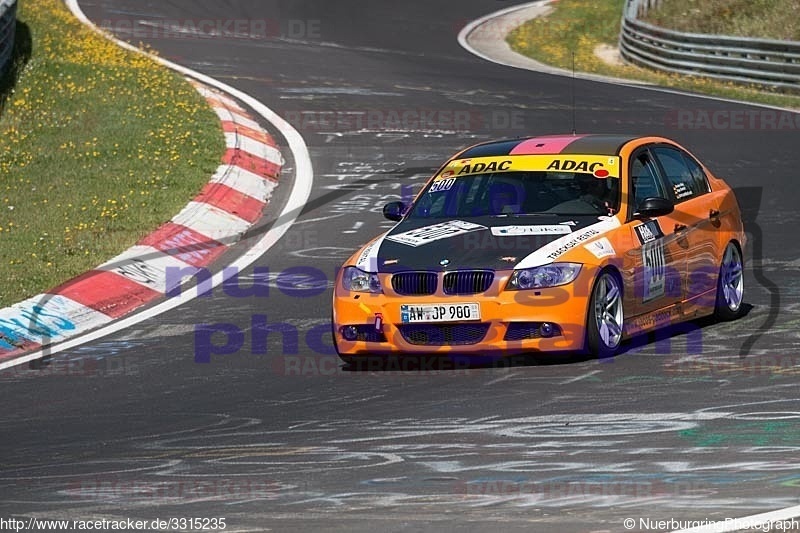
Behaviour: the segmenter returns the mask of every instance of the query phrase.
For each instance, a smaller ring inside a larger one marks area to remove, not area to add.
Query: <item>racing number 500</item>
[[[663,244],[658,241],[644,244],[642,251],[644,272],[644,302],[664,295],[666,267],[666,262]]]

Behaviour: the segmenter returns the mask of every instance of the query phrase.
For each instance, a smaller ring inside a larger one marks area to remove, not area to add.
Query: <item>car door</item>
[[[658,145],[650,149],[666,181],[670,197],[675,205],[675,210],[672,215],[676,222],[676,232],[684,242],[687,252],[687,258],[682,275],[685,281],[685,300],[693,299],[715,289],[718,266],[719,248],[716,229],[719,225],[719,199],[711,193],[707,179],[700,166],[690,155],[676,147],[669,145]]]
[[[687,242],[680,233],[682,219],[671,214],[650,218],[642,217],[637,214],[637,206],[648,197],[670,198],[657,163],[648,148],[642,148],[633,153],[629,161],[628,178],[629,203],[628,224],[631,234],[631,245],[625,261],[626,289],[625,309],[628,316],[632,318],[664,308],[680,302],[685,294],[682,272],[686,271]],[[637,324],[642,327],[648,327],[652,324]]]

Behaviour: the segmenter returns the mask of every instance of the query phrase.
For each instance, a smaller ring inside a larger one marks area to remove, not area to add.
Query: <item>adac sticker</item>
[[[446,167],[436,178],[437,180],[453,177],[461,177],[475,174],[505,172],[524,171],[559,172],[574,172],[591,174],[599,178],[618,178],[620,165],[619,157],[613,157],[597,155],[547,155],[537,154],[532,155],[500,156],[453,160]]]

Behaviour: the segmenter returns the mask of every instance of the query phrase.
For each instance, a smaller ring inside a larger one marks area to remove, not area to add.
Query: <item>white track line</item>
[[[717,522],[693,528],[675,531],[671,533],[724,533],[748,529],[753,530],[758,524],[765,525],[800,517],[800,505],[787,508],[744,517],[734,520]],[[518,65],[507,63],[489,56],[477,50],[469,44],[468,39],[469,34],[482,24],[492,19],[530,7],[549,3],[553,0],[537,0],[497,11],[468,23],[458,34],[458,43],[467,51],[492,63],[528,70],[538,71],[533,66],[529,68]],[[575,77],[605,83],[635,87],[639,89],[655,91],[683,96],[720,101],[778,110],[795,112],[797,110],[762,104],[740,101],[732,99],[690,93],[649,85],[640,85],[633,79],[629,84],[613,78],[575,73]],[[571,72],[565,70],[549,67],[540,71],[548,74],[564,76],[573,76]]]
[[[251,96],[241,91],[210,77],[143,51],[97,28],[86,16],[81,9],[77,0],[65,0],[67,6],[80,21],[122,47],[145,55],[157,62],[182,74],[219,89],[244,102],[280,131],[288,144],[294,158],[295,172],[294,184],[286,205],[271,229],[265,234],[249,249],[224,270],[212,276],[211,287],[217,287],[228,277],[250,265],[268,250],[281,238],[294,222],[310,196],[313,183],[313,169],[307,146],[299,132],[276,113]],[[0,363],[0,370],[38,359],[46,355],[54,354],[98,339],[126,328],[175,308],[196,298],[198,291],[182,291],[180,295],[166,300],[150,308],[91,332],[6,362]]]
[[[718,522],[672,532],[673,533],[725,533],[745,530],[754,531],[773,531],[770,525],[780,522],[789,521],[800,516],[800,505],[783,509],[749,516],[745,517]],[[774,528],[774,531],[784,531],[782,529]]]

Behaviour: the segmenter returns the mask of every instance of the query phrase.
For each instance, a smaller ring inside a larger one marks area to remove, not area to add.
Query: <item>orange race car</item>
[[[742,313],[744,232],[739,207],[731,189],[678,144],[665,138],[616,135],[564,135],[487,142],[461,151],[439,169],[410,206],[396,201],[384,206],[384,216],[399,223],[351,256],[337,275],[333,300],[333,338],[340,357],[348,363],[373,354],[432,354],[505,355],[524,352],[585,351],[600,357],[614,355],[625,337],[712,313],[722,320],[736,319]]]

